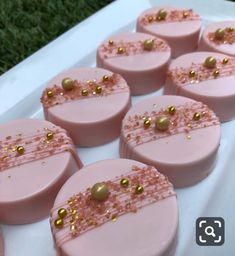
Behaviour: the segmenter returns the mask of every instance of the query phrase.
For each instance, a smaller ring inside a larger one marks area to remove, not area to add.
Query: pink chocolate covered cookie
[[[125,80],[119,75],[103,69],[97,68],[78,68],[63,72],[50,81],[41,98],[46,119],[64,128],[68,131],[76,145],[81,146],[95,146],[109,142],[117,138],[120,132],[121,121],[131,105],[130,92]]]
[[[212,170],[215,164],[216,157],[220,141],[220,123],[214,112],[209,109],[206,105],[188,98],[177,96],[158,96],[141,102],[130,109],[123,121],[120,144],[120,156],[140,161],[154,166],[167,176],[172,183],[177,187],[182,187],[192,185],[198,182],[207,176]]]
[[[0,256],[4,256],[4,242],[3,235],[1,229],[0,230]]]
[[[157,90],[164,84],[166,77],[166,72],[171,54],[170,48],[165,41],[154,36],[142,33],[125,33],[116,35],[105,41],[97,50],[97,66],[100,67],[106,68],[122,75],[126,80],[130,87],[132,95],[139,95],[148,93]]]
[[[192,98],[205,103],[217,114],[221,121],[227,121],[235,118],[235,58],[230,57],[219,53],[207,52],[197,52],[182,56],[172,61],[168,72],[168,76],[165,87],[165,94],[174,94]]]
[[[65,130],[46,121],[33,119],[17,120],[0,126],[0,210],[0,222],[10,224],[20,224],[33,222],[48,216],[50,210],[57,192],[68,177],[80,168],[82,164],[78,157],[72,141],[68,136]]]
[[[235,56],[235,20],[231,20],[229,21],[225,21],[213,23],[206,27],[204,31],[200,41],[199,48],[202,51],[214,51],[222,53],[233,56]]]
[[[168,42],[172,50],[172,56],[176,57],[185,53],[195,51],[198,45],[199,38],[201,26],[201,19],[198,14],[194,13],[192,9],[181,9],[173,7],[154,7],[143,12],[139,17],[137,21],[137,31],[151,34],[158,37],[162,38]]]
[[[64,185],[57,196],[54,207],[51,212],[51,228],[58,256],[95,256],[99,255],[126,256],[164,256],[173,255],[177,239],[178,217],[178,210],[176,196],[174,191],[172,185],[165,176],[161,174],[154,168],[132,160],[122,159],[101,161],[85,167],[80,171],[71,177]]]

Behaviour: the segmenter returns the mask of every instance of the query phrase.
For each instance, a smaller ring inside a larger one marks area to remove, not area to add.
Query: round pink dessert
[[[185,97],[175,96],[157,96],[141,102],[131,108],[123,120],[120,144],[120,156],[140,161],[153,166],[166,175],[175,187],[183,187],[192,185],[207,177],[214,167],[220,142],[220,124],[218,119],[212,111],[204,104]]]
[[[23,120],[16,120],[0,126],[0,210],[0,222],[8,224],[17,224],[30,223],[38,220],[47,217],[52,206],[56,195],[63,184],[70,176],[82,166],[71,140],[67,135],[65,130],[46,121],[33,119],[27,119]]]
[[[172,52],[172,57],[176,57],[183,54],[190,52],[195,51],[198,45],[201,27],[201,19],[198,14],[194,13],[192,9],[181,9],[174,7],[167,7],[155,7],[147,10],[142,13],[139,17],[137,21],[137,31],[151,34],[158,37],[162,38],[167,41],[171,48]]]
[[[207,26],[204,31],[201,38],[199,45],[199,50],[202,51],[214,51],[233,56],[235,56],[235,20],[231,20],[229,21],[225,21],[213,23]]]
[[[85,167],[78,173],[72,176],[64,185],[57,196],[54,207],[51,214],[51,227],[56,249],[59,256],[77,256],[81,255],[86,256],[106,255],[119,256],[148,256],[152,255],[157,256],[167,256],[173,255],[175,248],[177,238],[178,220],[178,211],[177,200],[172,185],[165,176],[161,174],[154,168],[132,160],[122,159],[101,161]],[[103,182],[108,190],[108,198],[104,201],[98,201],[92,197],[93,193],[90,187],[99,182]],[[59,228],[55,226],[55,219],[58,223],[58,210],[62,207],[67,211],[67,215],[63,219],[63,224]],[[136,190],[137,184],[143,188]],[[123,179],[129,181],[124,184]]]
[[[163,40],[151,35],[142,33],[130,33],[130,32],[113,36],[101,44],[97,51],[97,66],[100,67],[106,68],[114,72],[121,74],[126,80],[131,90],[131,95],[139,95],[149,93],[158,89],[165,83],[167,67],[171,56],[171,50],[167,43]]]
[[[63,72],[50,81],[47,87],[44,91],[41,100],[44,110],[45,118],[53,123],[62,127],[68,131],[75,144],[82,147],[95,146],[109,142],[117,138],[120,135],[121,121],[131,105],[131,101],[129,88],[124,79],[119,75],[103,69],[97,68],[78,68]],[[67,86],[63,87],[64,79],[67,79]]]
[[[196,52],[190,54],[184,55],[172,61],[169,68],[167,81],[166,82],[164,93],[167,94],[175,94],[191,98],[206,103],[217,115],[220,119],[220,121],[228,121],[235,118],[235,59],[222,54],[211,52]],[[206,59],[211,56],[214,60],[214,67],[206,67]]]
[[[0,256],[4,256],[4,242],[3,235],[1,229],[0,230]]]

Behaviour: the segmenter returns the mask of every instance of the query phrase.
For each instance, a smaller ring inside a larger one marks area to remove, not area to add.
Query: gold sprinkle
[[[54,138],[54,134],[51,132],[49,132],[46,134],[47,140],[52,140]]]
[[[118,47],[117,49],[117,53],[120,54],[122,54],[126,51],[125,48],[121,47]]]
[[[129,180],[124,178],[122,179],[121,179],[120,183],[121,187],[125,187],[124,188],[128,187],[129,183]]]
[[[192,128],[192,124],[188,123],[187,126],[187,127]]]
[[[96,86],[95,91],[98,95],[99,94],[102,92],[102,87],[100,86]]]
[[[144,41],[143,44],[144,50],[151,51],[154,45],[154,40],[152,39],[148,39]]]
[[[216,59],[214,57],[210,56],[208,57],[207,57],[204,63],[205,67],[210,68],[214,68],[216,65]]]
[[[140,185],[137,185],[135,189],[135,193],[138,194],[142,194],[144,191],[144,187]]]
[[[149,128],[151,125],[151,120],[149,118],[145,118],[144,122],[144,126],[145,128]]]
[[[183,13],[183,18],[187,18],[189,15],[189,13],[185,11]]]
[[[53,97],[53,92],[49,90],[48,92],[47,90],[47,97],[49,98]]]
[[[58,211],[58,215],[61,219],[65,218],[67,214],[67,210],[64,208],[60,208]]]
[[[20,155],[24,154],[25,149],[24,148],[23,146],[17,146],[16,150],[18,154],[22,154]]]
[[[157,17],[156,17],[158,21],[165,20],[165,19],[167,15],[167,11],[163,9],[160,9],[157,14]]]
[[[222,61],[223,64],[227,64],[228,62],[228,58],[224,58]]]
[[[113,40],[110,39],[108,43],[110,47],[111,46],[114,44]]]
[[[104,83],[105,82],[109,81],[109,76],[108,75],[104,75],[103,78]]]
[[[88,96],[88,90],[86,89],[82,89],[81,94],[82,92],[82,96]]]
[[[65,94],[61,92],[60,95],[63,96]]]
[[[113,214],[111,217],[111,218],[114,223],[117,219],[117,215]]]
[[[153,16],[148,16],[148,21],[150,24],[153,20]]]
[[[90,84],[91,81],[90,80],[86,80],[86,83],[89,84]]]
[[[59,218],[54,221],[54,226],[59,229],[63,228],[64,224],[63,220]]]
[[[215,78],[219,76],[220,73],[219,70],[215,70],[213,73],[213,75]]]
[[[176,107],[174,106],[169,106],[168,108],[168,112],[170,115],[174,115],[176,112]]]
[[[194,70],[190,70],[189,75],[189,77],[195,77],[196,73]]]
[[[228,32],[233,32],[234,30],[234,28],[233,27],[229,27],[227,28]]]
[[[199,121],[201,117],[201,113],[200,112],[196,112],[195,114],[194,112],[193,119],[195,121]]]
[[[70,227],[70,231],[72,232],[76,232],[77,230],[77,229],[76,225],[72,224]]]
[[[192,138],[190,137],[192,136],[188,135],[185,137],[189,140]]]
[[[224,29],[218,28],[215,32],[215,38],[219,40],[222,40],[224,37],[225,32]]]

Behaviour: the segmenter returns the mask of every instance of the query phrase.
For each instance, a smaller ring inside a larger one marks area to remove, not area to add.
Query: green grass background
[[[0,0],[0,75],[54,39],[70,28],[111,2],[113,0]]]

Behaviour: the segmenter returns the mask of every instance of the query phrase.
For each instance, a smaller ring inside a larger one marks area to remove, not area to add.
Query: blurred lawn
[[[0,75],[21,61],[76,24],[89,16],[112,1],[113,0],[0,0]]]

